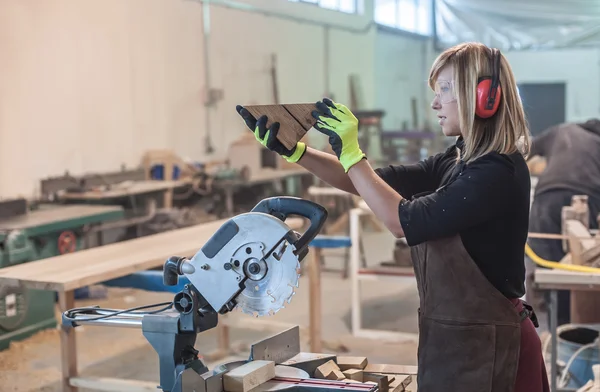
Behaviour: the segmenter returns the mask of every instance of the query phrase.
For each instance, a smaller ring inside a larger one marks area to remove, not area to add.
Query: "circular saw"
[[[224,223],[202,248],[188,261],[181,265],[181,271],[204,299],[219,313],[225,313],[236,308],[245,313],[257,316],[273,315],[290,302],[298,285],[300,274],[300,263],[308,252],[308,246],[321,229],[327,217],[327,209],[309,200],[292,197],[274,197],[263,200],[249,212],[235,216]],[[291,215],[298,215],[311,221],[309,228],[301,235],[288,227],[284,220]]]

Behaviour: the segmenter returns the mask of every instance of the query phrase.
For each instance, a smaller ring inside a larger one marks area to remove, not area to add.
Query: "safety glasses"
[[[435,88],[434,92],[440,103],[444,104],[445,103],[449,103],[455,101],[457,98],[455,94],[454,83],[453,81],[436,81],[434,88]]]

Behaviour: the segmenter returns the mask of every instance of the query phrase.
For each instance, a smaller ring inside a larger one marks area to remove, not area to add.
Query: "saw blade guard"
[[[328,214],[327,210],[322,206],[312,201],[296,197],[285,196],[287,197],[273,197],[264,199],[253,208],[251,212],[260,212],[272,215],[283,221],[284,221],[291,215],[297,215],[309,219],[310,226],[294,244],[296,248],[296,255],[305,255],[309,244],[321,230],[327,218]]]

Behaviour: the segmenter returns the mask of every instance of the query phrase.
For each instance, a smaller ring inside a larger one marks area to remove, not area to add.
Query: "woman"
[[[465,43],[446,50],[435,61],[430,71],[429,84],[435,93],[432,105],[444,135],[457,138],[456,144],[445,151],[413,165],[391,166],[373,170],[358,145],[358,121],[345,106],[325,99],[317,104],[315,128],[328,136],[335,156],[312,149],[301,143],[289,151],[276,140],[278,123],[266,130],[266,117],[255,121],[243,107],[236,108],[259,141],[291,162],[296,162],[332,186],[361,196],[374,213],[396,237],[405,237],[411,249],[420,300],[419,317],[418,381],[419,391],[536,392],[549,390],[539,338],[535,330],[531,308],[518,299],[524,295],[524,247],[527,237],[530,190],[530,176],[524,157],[529,147],[529,136],[524,113],[510,65],[500,52],[476,43]]]

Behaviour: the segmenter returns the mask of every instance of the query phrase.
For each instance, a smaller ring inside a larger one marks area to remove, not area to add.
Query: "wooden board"
[[[30,211],[26,214],[0,220],[0,229],[5,230],[22,230],[37,227],[52,225],[61,222],[68,222],[83,218],[101,215],[108,215],[110,220],[113,216],[119,218],[123,208],[119,206],[103,206],[81,205],[69,205],[65,206],[57,205],[50,206],[45,206],[37,210]]]
[[[350,369],[363,369],[367,366],[368,361],[366,357],[346,356],[337,356],[337,362],[338,366],[342,371]]]
[[[68,192],[59,196],[60,199],[77,200],[99,200],[120,198],[157,192],[163,192],[173,188],[184,186],[190,184],[192,180],[179,180],[175,181],[159,180],[150,180],[148,181],[138,181],[134,182],[129,185],[116,185],[107,190],[90,191],[82,192]]]
[[[289,149],[293,148],[296,144],[308,131],[312,127],[316,121],[312,116],[312,111],[317,109],[314,103],[305,103],[301,104],[265,105],[255,105],[243,106],[257,119],[263,115],[268,116],[267,128],[274,122],[279,122],[281,126],[278,134],[278,138],[284,146]]]
[[[162,266],[167,259],[172,256],[183,256],[192,257],[228,219],[223,219],[186,228],[174,230],[131,240],[84,250],[0,269],[0,287],[8,284],[13,285],[21,282],[29,288],[60,291],[72,290],[90,285],[125,276],[135,272]],[[286,222],[290,228],[297,230],[303,226],[304,222],[303,218],[290,218]]]
[[[537,268],[534,273],[536,286],[537,284],[540,289],[562,288],[574,290],[581,290],[600,291],[600,274],[593,273],[569,271],[557,269],[543,269]]]
[[[261,384],[275,377],[275,361],[255,360],[246,363],[227,372],[223,376],[223,390],[229,392],[247,392]]]

